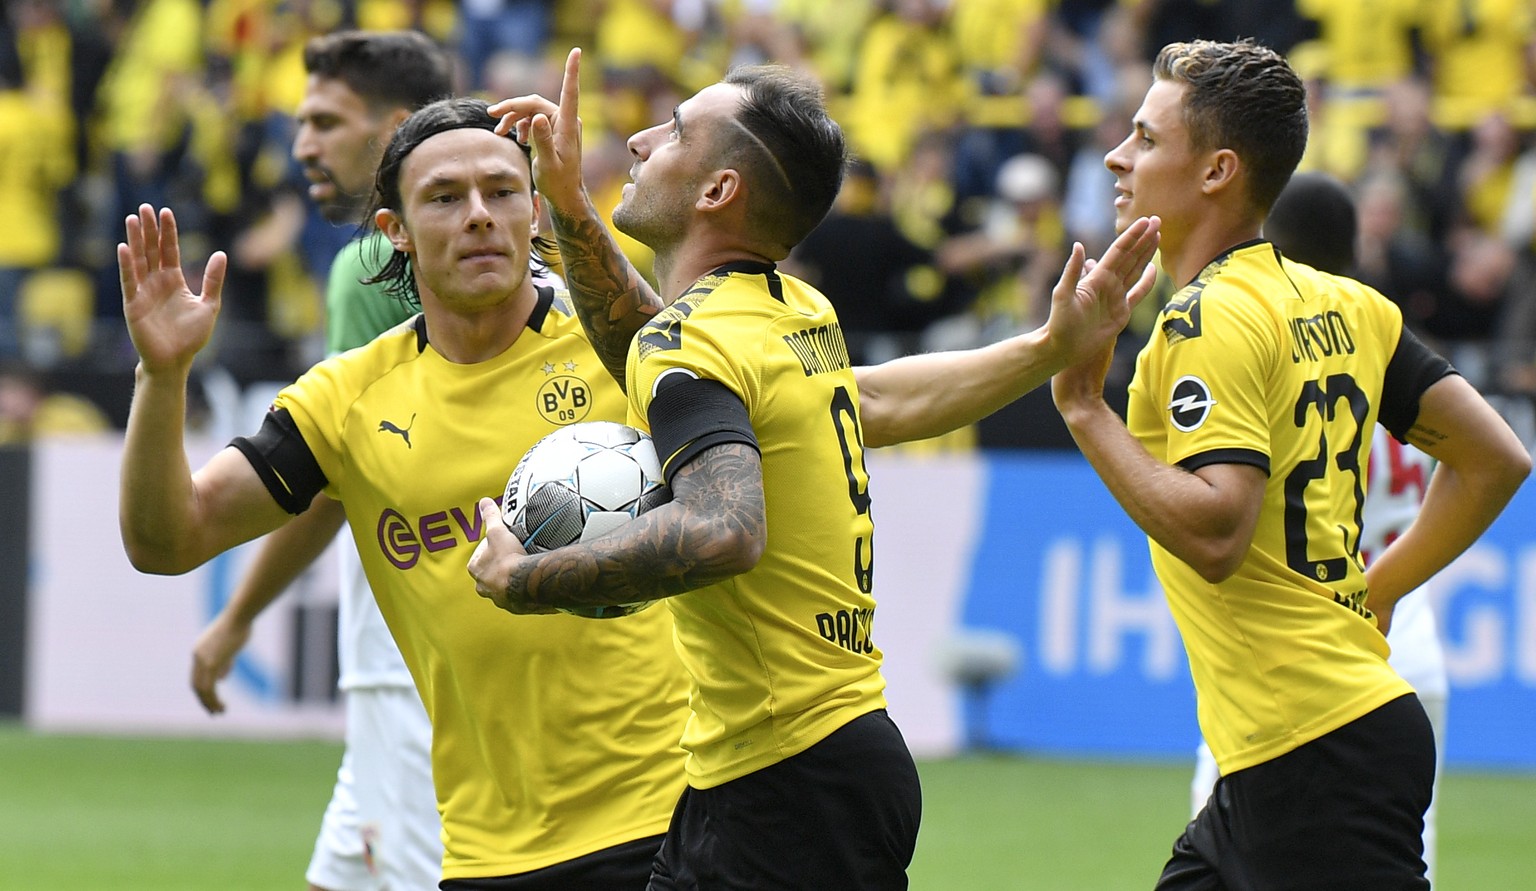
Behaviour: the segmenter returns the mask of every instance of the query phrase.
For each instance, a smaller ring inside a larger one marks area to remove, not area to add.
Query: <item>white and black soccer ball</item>
[[[530,553],[538,553],[603,536],[647,511],[671,500],[671,493],[664,482],[659,461],[650,437],[632,427],[607,420],[572,424],[546,435],[522,457],[508,480],[502,503],[502,520]],[[632,614],[650,605],[648,601],[566,612],[593,618],[609,618]]]

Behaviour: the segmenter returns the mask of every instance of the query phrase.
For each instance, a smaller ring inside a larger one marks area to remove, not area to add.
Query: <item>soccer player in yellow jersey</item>
[[[135,566],[147,572],[183,573],[228,548],[281,526],[322,492],[342,505],[370,586],[432,721],[432,775],[443,825],[443,889],[618,889],[643,887],[684,779],[681,748],[687,682],[673,648],[671,615],[659,609],[601,622],[572,617],[513,618],[476,596],[464,566],[485,529],[476,502],[500,492],[517,458],[548,432],[573,421],[623,418],[623,396],[591,348],[565,294],[536,286],[528,273],[537,209],[526,152],[495,132],[484,101],[455,100],[431,104],[402,121],[379,164],[376,223],[394,250],[380,276],[422,311],[363,346],[324,360],[279,394],[260,432],[237,440],[192,474],[182,448],[186,384],[192,360],[213,331],[226,259],[215,253],[196,296],[183,279],[173,215],[146,206],[127,221],[127,240],[118,250],[127,324],[140,360],[123,461],[121,519],[125,547]]]
[[[680,104],[669,121],[632,136],[633,181],[614,213],[614,226],[655,249],[659,300],[615,251],[581,184],[576,89],[579,53],[572,51],[559,104],[525,96],[495,106],[535,147],[535,177],[551,204],[552,221],[578,310],[610,368],[628,384],[631,422],[651,432],[675,499],[601,539],[528,558],[510,534],[491,528],[469,565],[481,593],[516,613],[546,612],[552,607],[664,599],[675,618],[677,648],[693,681],[685,735],[688,780],[650,879],[652,889],[777,888],[904,888],[921,815],[918,777],[900,733],[886,714],[875,615],[872,506],[864,447],[935,435],[984,414],[1041,382],[1078,352],[1089,354],[1111,341],[1151,282],[1146,263],[1156,239],[1154,220],[1132,225],[1078,288],[1084,257],[1079,245],[1053,295],[1053,316],[1043,329],[975,352],[912,357],[870,368],[851,369],[835,312],[822,294],[774,267],[827,213],[842,179],[846,155],[841,128],[827,116],[818,87],[779,67],[744,67]],[[608,319],[644,305],[657,314],[635,337],[613,329]],[[497,507],[486,499],[480,509],[493,523]]]
[[[1260,237],[1261,225],[1304,150],[1307,130],[1304,86],[1282,57],[1256,44],[1201,42],[1163,47],[1130,135],[1105,158],[1116,179],[1118,225],[1150,212],[1163,219],[1161,265],[1182,288],[1168,303],[1138,360],[1125,422],[1102,399],[1108,353],[1056,375],[1052,395],[1079,446],[1117,500],[1150,538],[1153,563],[1184,640],[1197,693],[1199,724],[1222,773],[1209,802],[1176,843],[1157,886],[1161,889],[1279,888],[1426,889],[1420,832],[1433,781],[1436,748],[1425,712],[1410,687],[1388,666],[1385,637],[1394,604],[1469,546],[1496,517],[1530,471],[1531,458],[1508,426],[1465,380],[1406,330],[1397,307],[1365,285],[1291,261]],[[1417,520],[1366,569],[1359,546],[1371,430],[1378,423],[1440,460]]]
[[[342,760],[306,874],[310,891],[406,891],[435,887],[442,871],[441,829],[430,770],[430,722],[408,670],[369,590],[351,535],[338,542],[338,685],[345,697],[346,733]],[[331,264],[326,291],[327,348],[333,354],[362,345],[416,313],[417,308],[387,295],[380,285],[363,285],[369,262],[388,253],[388,242],[379,231],[361,231],[379,161],[397,126],[413,111],[452,93],[452,61],[447,53],[420,32],[341,31],[310,39],[304,46],[305,90],[295,114],[297,125],[292,152],[310,182],[309,194],[327,220],[352,227],[361,236],[347,245]],[[192,686],[210,714],[224,710],[216,688],[249,638],[254,621],[319,555],[345,523],[341,505],[322,496],[304,513],[268,537],[222,608],[200,635],[193,649]]]

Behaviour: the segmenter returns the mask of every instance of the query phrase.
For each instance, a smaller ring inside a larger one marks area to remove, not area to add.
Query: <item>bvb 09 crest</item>
[[[546,379],[535,395],[537,409],[543,418],[553,424],[564,425],[580,422],[586,419],[591,409],[592,393],[588,383],[583,379],[574,375],[562,374]]]

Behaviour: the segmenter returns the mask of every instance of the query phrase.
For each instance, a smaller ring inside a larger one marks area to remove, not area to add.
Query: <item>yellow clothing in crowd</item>
[[[52,263],[58,257],[61,236],[56,193],[69,184],[75,172],[75,154],[70,141],[72,121],[68,107],[20,90],[0,91],[0,179],[0,219],[6,220],[6,236],[0,239],[0,268],[38,268]]]
[[[1420,24],[1421,0],[1296,0],[1296,11],[1319,22],[1321,42],[1325,50],[1325,76],[1332,88],[1339,91],[1375,90],[1412,73],[1413,53],[1410,32]]]
[[[195,0],[145,0],[128,26],[127,31],[100,88],[98,98],[103,125],[102,137],[109,150],[127,152],[168,149],[182,133],[184,118],[176,89],[178,78],[202,78],[203,54],[202,6]]]
[[[1480,117],[1494,111],[1508,111],[1511,102],[1527,90],[1527,50],[1533,38],[1533,15],[1529,0],[1460,0],[1428,4],[1424,31],[1425,43],[1433,58],[1434,88],[1442,120],[1454,126],[1470,126]]]
[[[843,122],[856,153],[884,170],[893,170],[903,164],[920,133],[943,129],[956,119],[963,90],[958,53],[946,30],[910,21],[894,13],[877,18],[865,36]]]

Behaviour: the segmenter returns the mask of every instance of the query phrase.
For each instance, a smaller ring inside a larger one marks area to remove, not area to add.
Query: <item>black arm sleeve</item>
[[[1445,376],[1457,373],[1448,361],[1423,344],[1406,326],[1385,372],[1378,420],[1398,441],[1406,443],[1408,432],[1416,422],[1420,397],[1433,384]]]
[[[230,444],[246,457],[279,506],[292,515],[298,515],[308,508],[315,496],[323,490],[328,481],[287,409],[275,409],[268,413],[258,433],[252,437],[237,437]]]
[[[663,475],[669,486],[677,471],[707,448],[728,443],[743,443],[760,452],[746,407],[737,395],[722,384],[680,373],[672,373],[663,377],[648,412],[652,438],[663,467]]]

